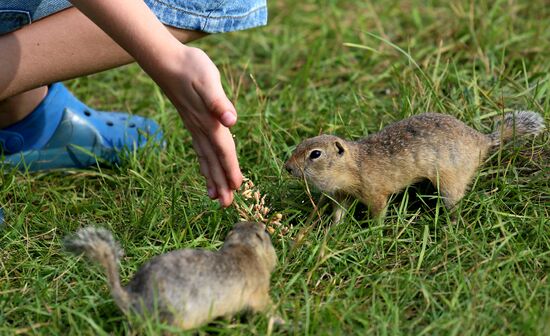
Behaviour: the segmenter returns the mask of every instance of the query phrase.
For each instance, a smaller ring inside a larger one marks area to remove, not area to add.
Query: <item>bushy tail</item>
[[[121,287],[118,269],[119,258],[123,255],[123,251],[108,230],[92,227],[86,227],[77,231],[74,236],[66,237],[63,242],[65,249],[77,255],[84,254],[92,260],[101,264],[105,269],[108,280],[111,290],[111,294],[121,310],[125,312],[128,310],[130,303],[129,293]]]
[[[496,131],[489,135],[492,141],[492,146],[497,146],[508,141],[516,136],[517,137],[521,137],[531,135],[536,135],[540,133],[545,129],[544,120],[540,114],[530,111],[516,111],[511,113],[507,113],[504,117],[502,121],[497,124]]]

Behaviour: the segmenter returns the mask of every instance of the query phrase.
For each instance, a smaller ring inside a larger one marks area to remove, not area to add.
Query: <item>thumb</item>
[[[233,105],[225,95],[224,96],[225,99],[214,100],[211,104],[207,105],[210,111],[225,127],[230,127],[236,124],[237,118],[237,114],[235,109]]]
[[[231,127],[237,122],[237,113],[235,108],[224,92],[219,77],[211,79],[210,84],[212,85],[205,85],[199,88],[195,88],[209,112],[226,127]]]

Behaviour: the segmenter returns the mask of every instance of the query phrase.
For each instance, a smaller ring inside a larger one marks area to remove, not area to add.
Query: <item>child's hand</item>
[[[178,110],[186,126],[192,134],[194,147],[199,157],[201,173],[206,177],[209,197],[219,200],[221,205],[227,207],[232,203],[233,197],[232,191],[238,188],[243,181],[236,154],[235,145],[228,127],[236,123],[236,110],[226,96],[221,85],[219,71],[205,53],[199,49],[184,46],[168,31],[149,9],[142,0],[69,0],[129,53],[163,90]]]
[[[193,145],[199,157],[201,174],[205,176],[209,195],[213,199],[218,198],[221,205],[225,207],[231,205],[233,198],[232,190],[238,189],[242,182],[242,176],[236,154],[235,145],[228,127],[233,126],[238,118],[234,107],[225,94],[222,87],[218,69],[201,49],[183,46],[176,57],[170,59],[168,66],[157,76],[151,74],[162,88],[179,112],[186,126],[193,138]]]

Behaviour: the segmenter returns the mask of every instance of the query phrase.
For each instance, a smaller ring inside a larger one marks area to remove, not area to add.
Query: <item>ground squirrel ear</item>
[[[338,150],[338,154],[342,156],[345,151],[345,150],[343,146],[339,141],[335,141],[335,146],[336,146]]]

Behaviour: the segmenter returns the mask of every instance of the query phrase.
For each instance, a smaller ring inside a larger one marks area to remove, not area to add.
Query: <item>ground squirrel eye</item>
[[[256,237],[258,237],[260,240],[261,241],[263,242],[263,239],[259,233],[255,233]]]
[[[313,160],[314,159],[316,159],[320,157],[321,155],[321,151],[317,150],[314,150],[310,153],[309,158]]]

